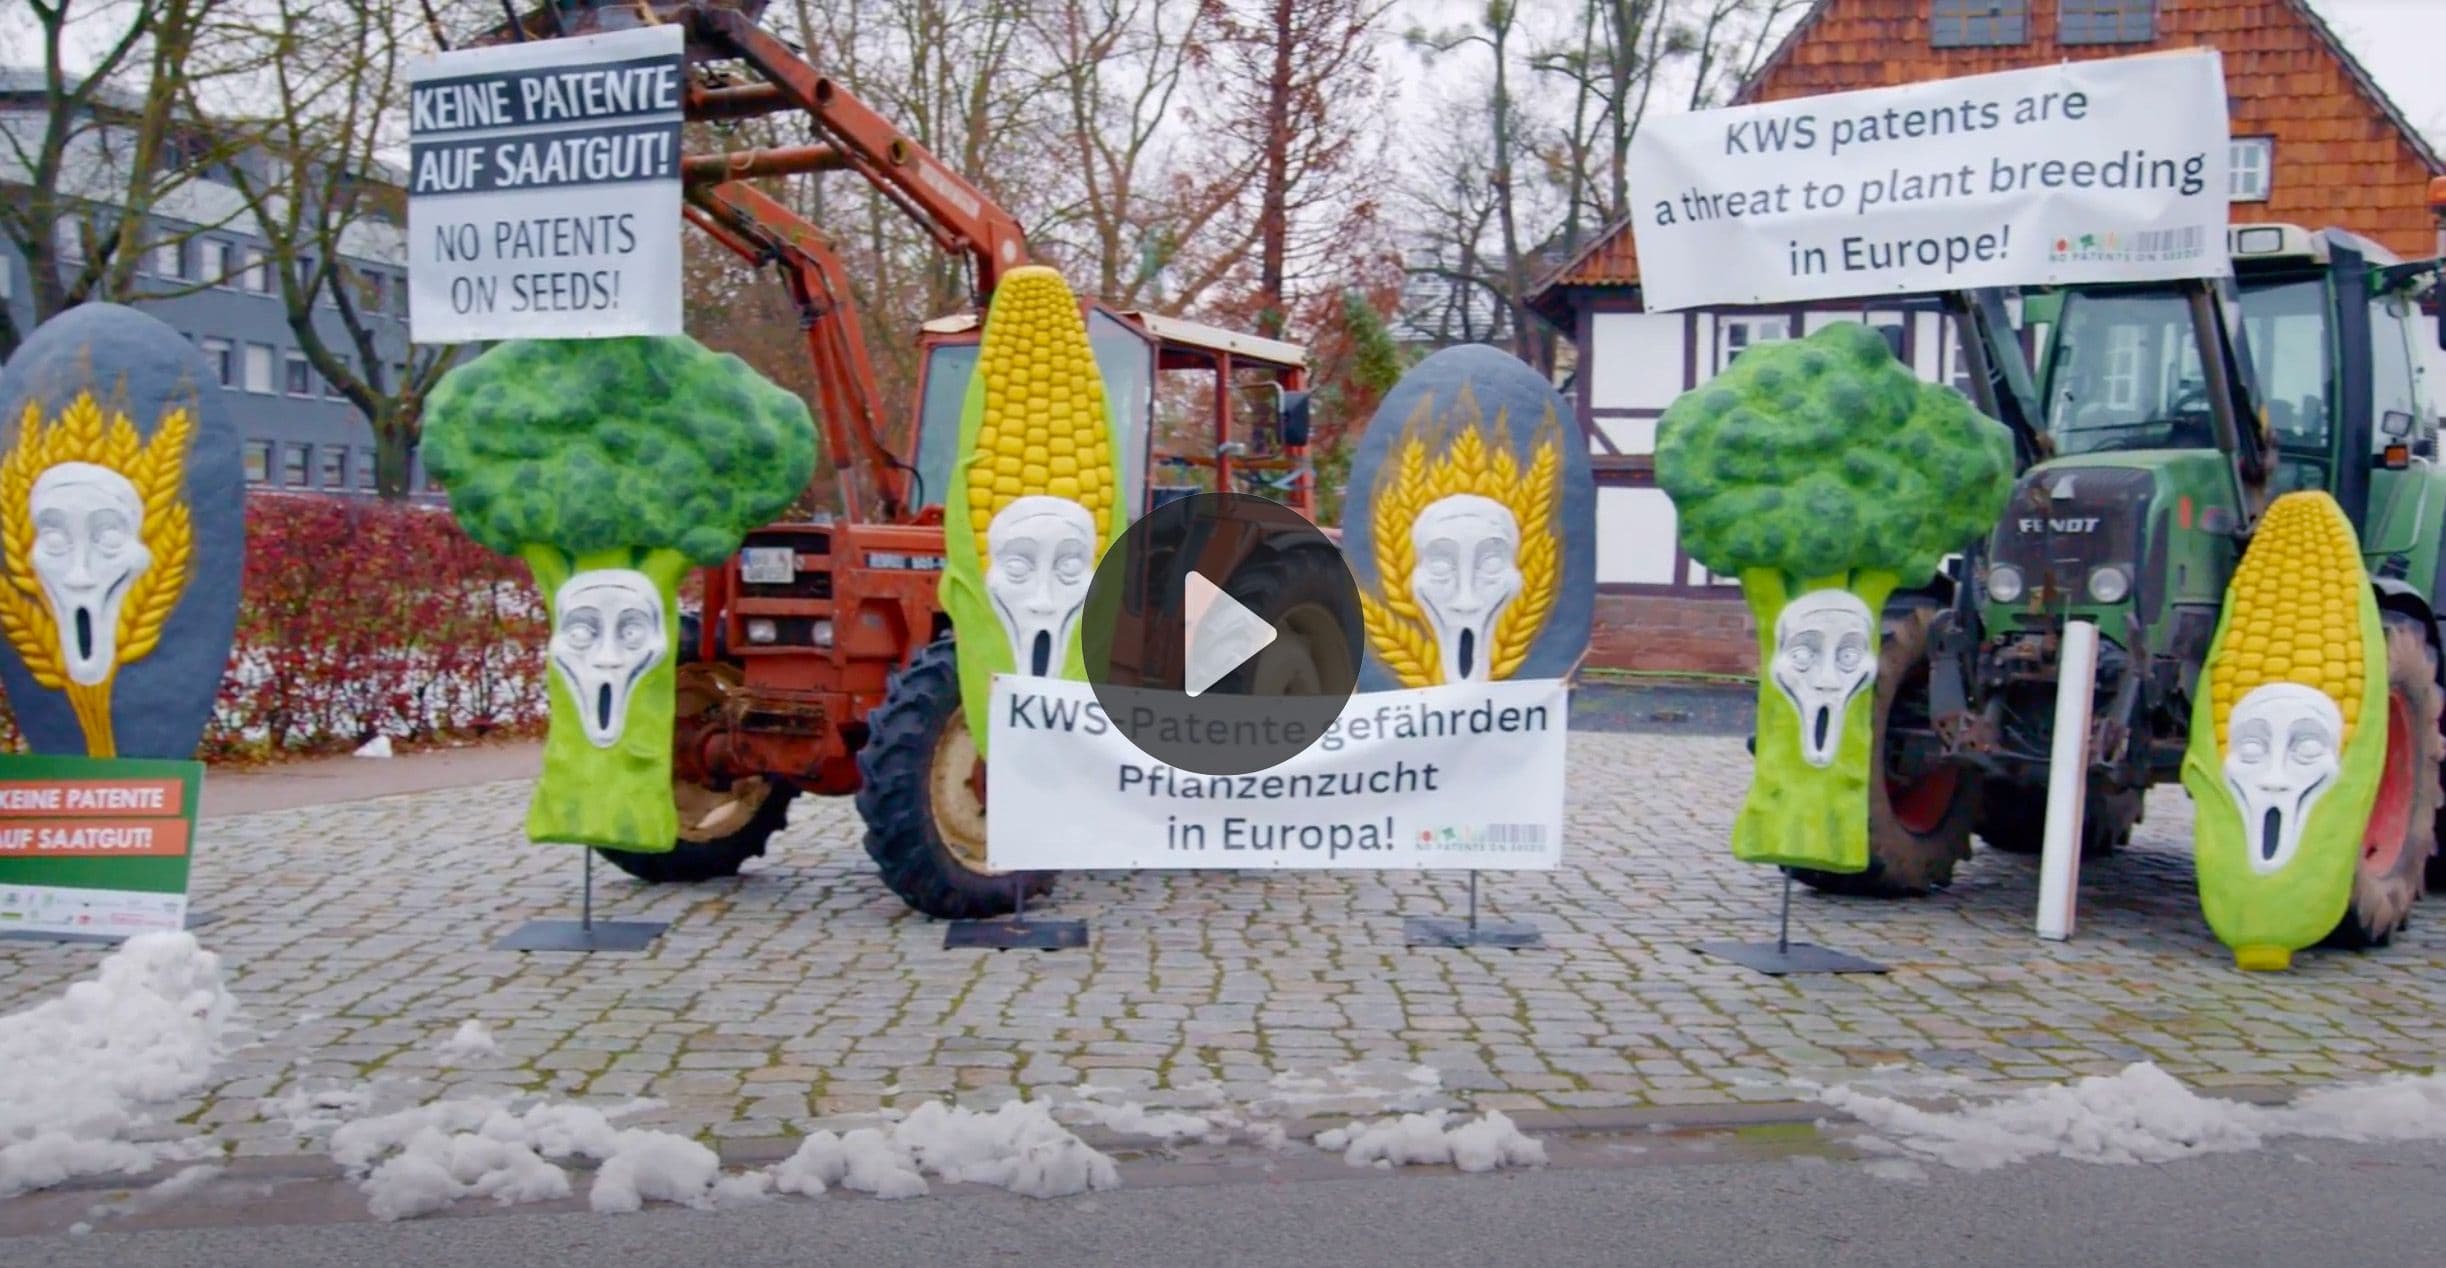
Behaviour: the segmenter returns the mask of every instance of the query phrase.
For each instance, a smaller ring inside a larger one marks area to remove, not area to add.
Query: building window
[[[1753,345],[1791,338],[1791,318],[1779,314],[1766,316],[1720,318],[1716,373],[1722,373],[1740,352]]]
[[[270,294],[273,289],[270,261],[260,248],[250,246],[243,249],[243,272],[245,289],[258,294]]]
[[[310,446],[302,444],[291,444],[284,448],[282,483],[285,487],[307,487],[310,467]]]
[[[85,257],[82,234],[83,226],[76,221],[65,219],[58,222],[55,232],[55,254],[58,261],[65,264],[81,264]]]
[[[385,310],[387,296],[386,277],[383,273],[369,271],[363,274],[364,290],[364,300],[363,307],[369,312],[378,313]]]
[[[224,388],[233,388],[237,386],[237,372],[235,350],[232,344],[224,339],[206,337],[200,341],[200,349],[217,383]]]
[[[345,399],[340,385],[327,378],[322,382],[322,389],[324,396],[330,399]],[[345,372],[349,364],[346,354],[339,354],[338,359]]]
[[[257,344],[248,344],[245,349],[244,374],[244,389],[250,392],[269,393],[274,392],[274,349],[267,345]]]
[[[2027,0],[1931,0],[1930,38],[1932,47],[2006,46],[2023,44],[2027,39]]]
[[[244,447],[243,462],[244,475],[247,483],[259,485],[269,483],[272,443],[267,441],[248,441]]]
[[[348,448],[341,446],[321,446],[318,452],[320,461],[318,478],[320,487],[332,490],[344,489],[347,485],[348,460]]]
[[[2272,184],[2273,137],[2259,136],[2232,139],[2229,145],[2229,202],[2259,202],[2268,200]]]
[[[307,397],[315,395],[312,369],[308,358],[300,352],[288,352],[285,357],[285,389],[289,395]]]
[[[358,449],[356,453],[356,483],[359,488],[365,490],[372,490],[376,487],[375,470],[375,453],[370,449]]]
[[[227,288],[236,288],[242,285],[245,264],[241,250],[236,243],[228,241],[215,241],[210,248],[214,284]]]
[[[159,277],[174,280],[185,280],[188,276],[186,269],[186,244],[184,240],[172,240],[157,244],[154,253],[154,268]]]
[[[2060,0],[2058,41],[2061,45],[2148,42],[2155,38],[2154,24],[2156,0]]]

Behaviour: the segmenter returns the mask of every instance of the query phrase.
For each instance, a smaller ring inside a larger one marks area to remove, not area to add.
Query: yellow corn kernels
[[[1054,269],[1029,265],[1004,275],[992,303],[976,372],[985,376],[987,387],[968,487],[969,517],[980,559],[988,556],[987,529],[995,513],[1030,491],[1069,498],[1093,513],[1098,540],[1109,540],[1114,504],[1108,422],[1102,384],[1076,300]]]
[[[2343,717],[2347,744],[2355,731],[2362,701],[2363,671],[2359,608],[2360,589],[2368,584],[2352,531],[2336,503],[2322,494],[2296,493],[2277,498],[2262,520],[2232,582],[2232,606],[2223,649],[2225,663],[2212,679],[2212,700],[2220,753],[2226,749],[2228,723],[2234,704],[2256,688],[2274,682],[2294,682],[2321,691],[2335,701]]]

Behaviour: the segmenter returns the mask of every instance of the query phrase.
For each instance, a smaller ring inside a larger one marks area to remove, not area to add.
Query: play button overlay
[[[1252,495],[1197,493],[1164,503],[1130,527],[1099,564],[1083,613],[1082,650],[1088,679],[1107,717],[1142,753],[1176,769],[1207,775],[1248,774],[1278,765],[1313,745],[1337,718],[1356,686],[1364,630],[1356,586],[1336,544],[1306,518],[1280,503]]]
[[[1217,682],[1277,640],[1279,633],[1275,626],[1223,592],[1202,573],[1192,571],[1184,579],[1185,662],[1183,691],[1192,698],[1205,694]]]

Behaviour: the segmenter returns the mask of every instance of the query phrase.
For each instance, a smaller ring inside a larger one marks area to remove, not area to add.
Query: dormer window
[[[2058,42],[2065,45],[2150,42],[2156,38],[2155,23],[2156,0],[2060,0]]]
[[[2021,45],[2028,40],[2028,0],[1931,0],[1930,43],[1937,48]]]

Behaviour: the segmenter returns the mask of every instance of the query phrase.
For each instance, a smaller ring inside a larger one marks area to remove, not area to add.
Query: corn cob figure
[[[991,302],[961,421],[959,446],[945,505],[946,558],[939,595],[957,636],[962,703],[981,754],[987,743],[986,717],[994,674],[1080,677],[1079,618],[1097,562],[1124,526],[1118,453],[1101,380],[1077,302],[1055,270],[1029,265],[1004,275]]]
[[[2385,763],[2388,715],[2385,638],[2354,530],[2335,500],[2322,491],[2283,495],[2269,508],[2232,582],[2204,671],[2206,708],[2195,709],[2182,778],[2196,806],[2195,865],[2203,911],[2210,926],[2246,970],[2285,969],[2293,951],[2315,944],[2336,928],[2351,902],[2363,840]]]

